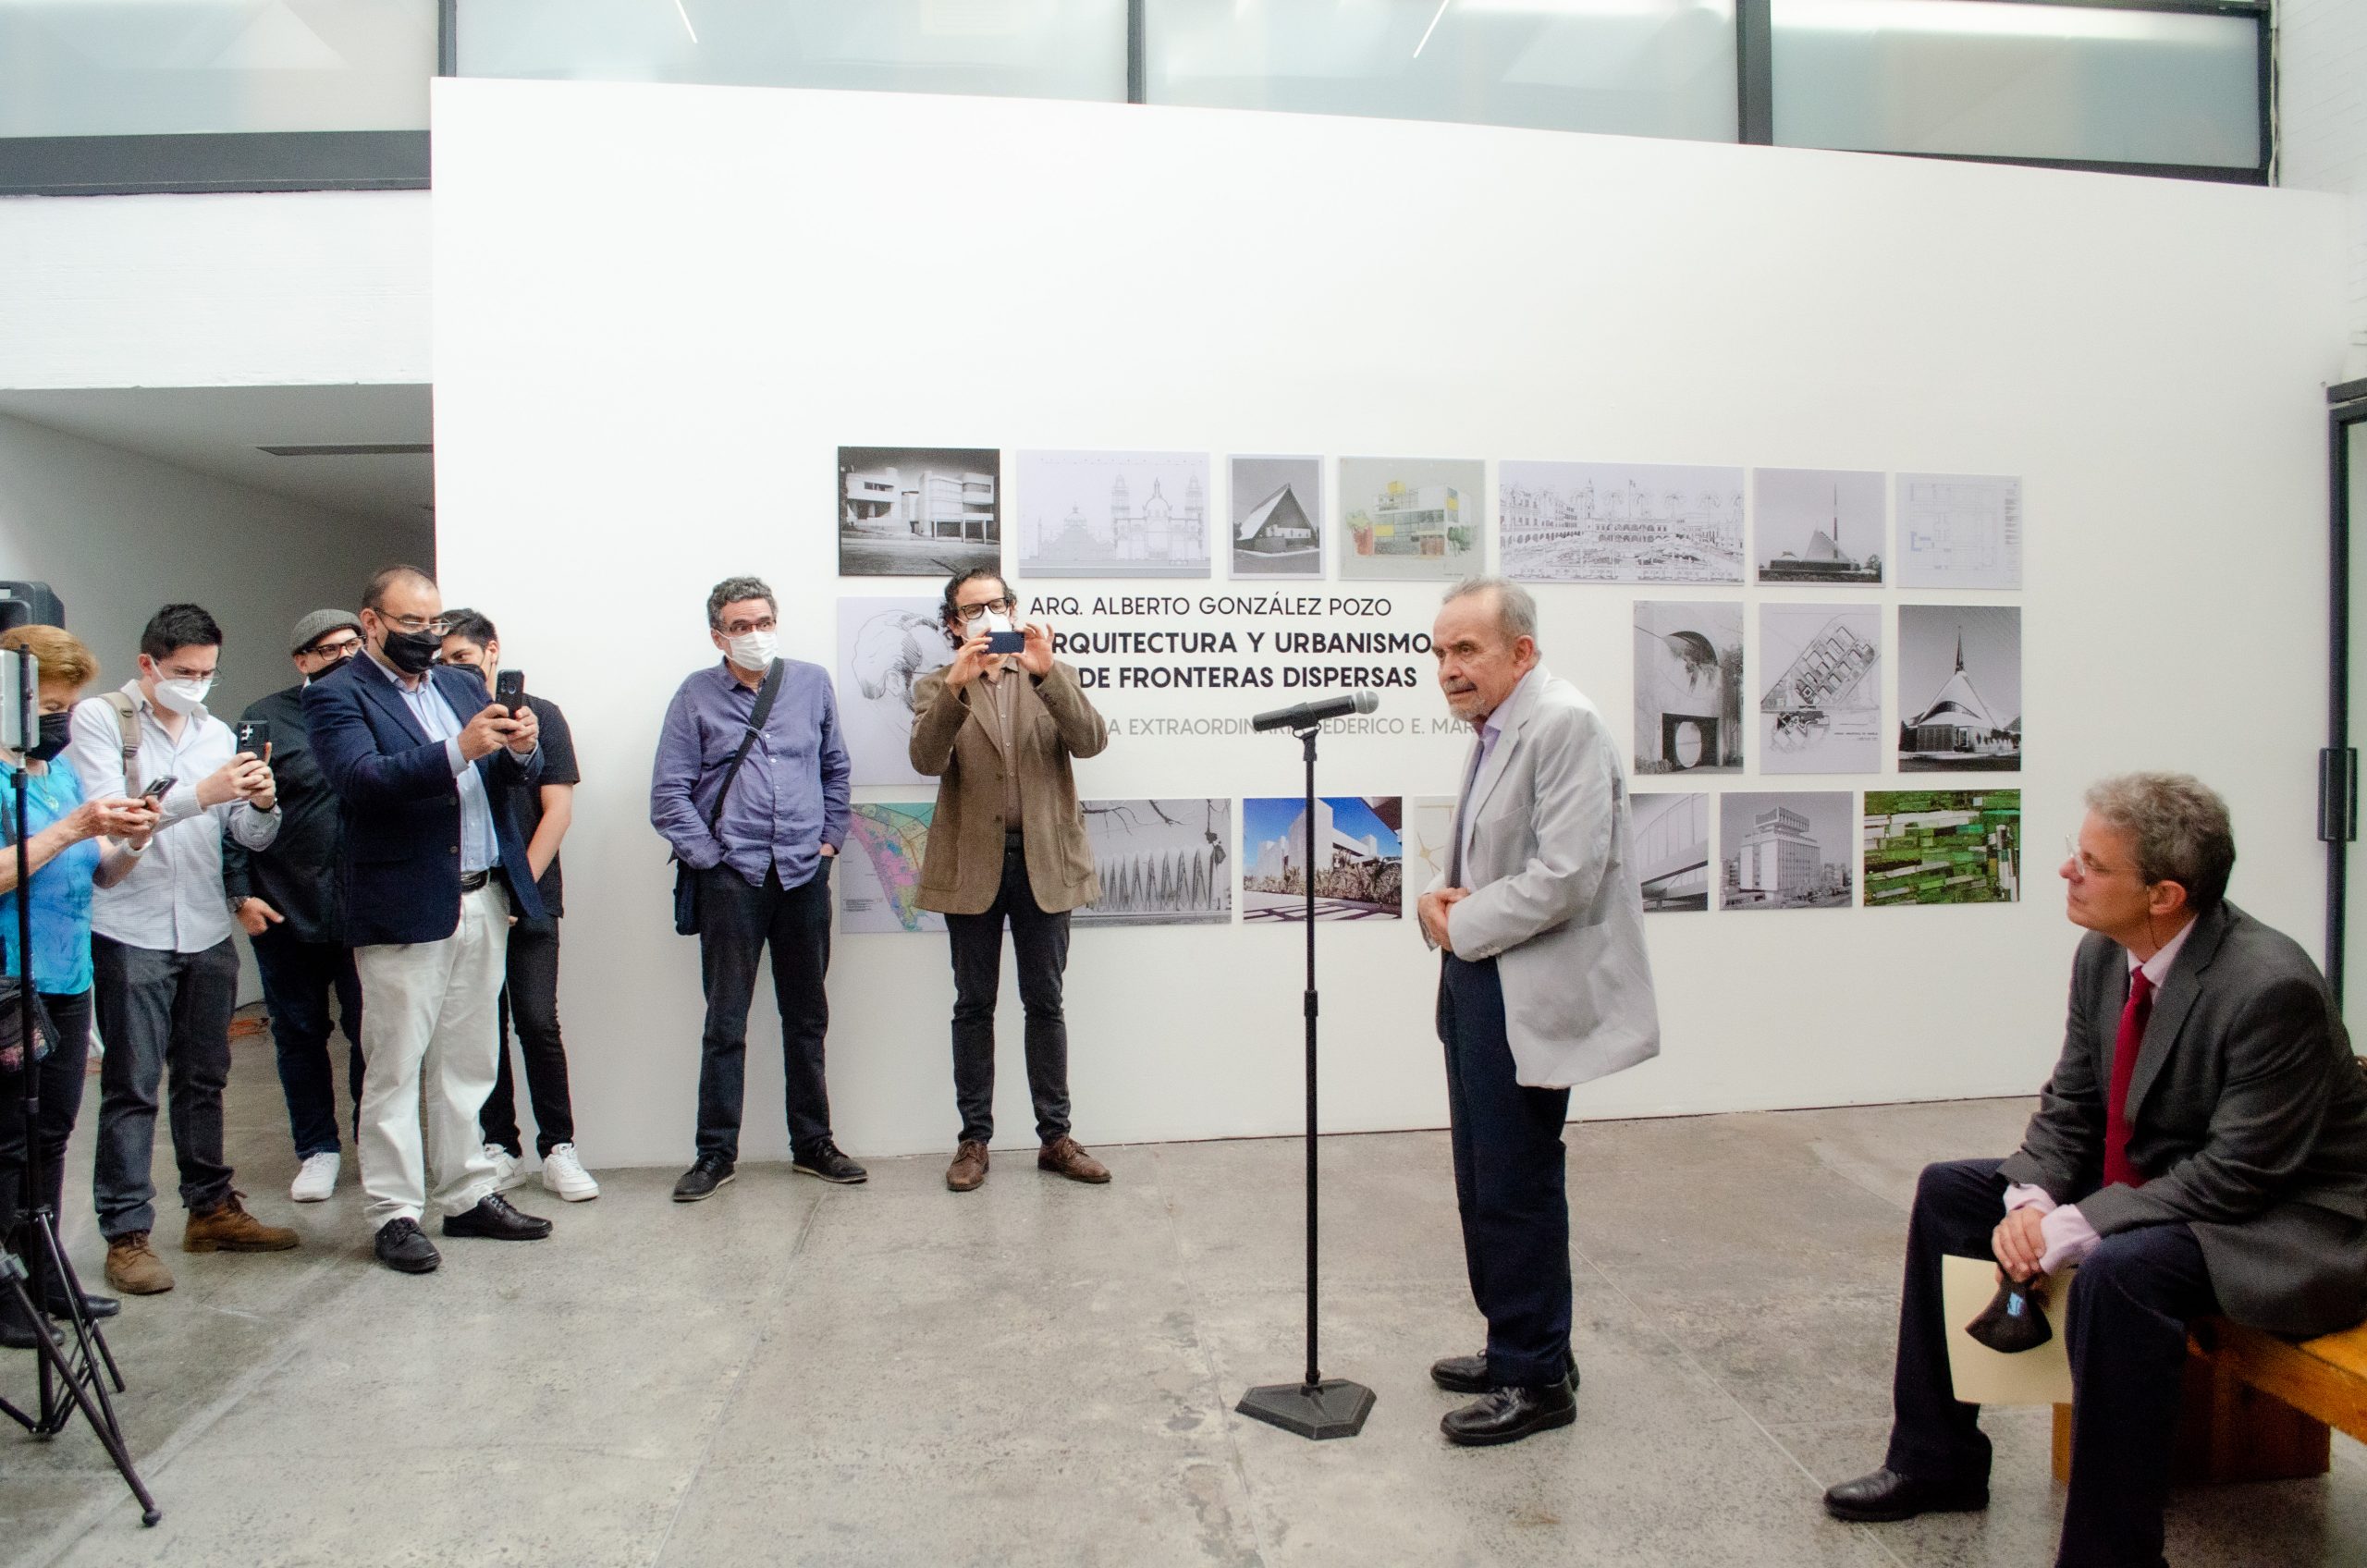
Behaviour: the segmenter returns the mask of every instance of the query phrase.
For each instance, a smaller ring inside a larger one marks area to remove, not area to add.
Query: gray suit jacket
[[[2126,949],[2100,934],[2087,936],[2075,961],[2064,1050],[2020,1148],[2002,1167],[2007,1180],[2043,1186],[2057,1202],[2075,1202],[2100,1235],[2176,1221],[2192,1226],[2226,1315],[2273,1332],[2311,1336],[2353,1326],[2367,1315],[2367,1088],[2319,970],[2293,941],[2226,902],[2200,916],[2154,1001],[2130,1084],[2130,1160],[2151,1178],[2140,1187],[2100,1187],[2114,1045],[2129,985]]]
[[[1630,841],[1629,812],[1618,743],[1594,707],[1576,689],[1539,667],[1509,700],[1503,732],[1474,786],[1464,815],[1470,844],[1463,879],[1473,893],[1451,908],[1449,929],[1453,953],[1466,961],[1497,960],[1517,1082],[1531,1086],[1575,1084],[1618,1072],[1659,1054],[1659,1028]]]

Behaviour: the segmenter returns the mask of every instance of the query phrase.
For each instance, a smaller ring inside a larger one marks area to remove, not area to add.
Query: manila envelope
[[[1947,1256],[1942,1258],[1944,1311],[1955,1392],[1957,1400],[1985,1405],[2035,1405],[2069,1404],[2074,1397],[2066,1341],[2067,1293],[2077,1268],[2063,1269],[2049,1278],[2043,1297],[2053,1338],[2035,1349],[2007,1355],[1993,1351],[1964,1331],[1995,1296],[1999,1274],[1994,1261]]]

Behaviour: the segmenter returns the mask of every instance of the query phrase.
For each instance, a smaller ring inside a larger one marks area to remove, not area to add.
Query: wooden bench
[[[2367,1441],[2367,1324],[2298,1344],[2215,1317],[2196,1325],[2189,1341],[2175,1477],[2181,1484],[2300,1478],[2325,1474],[2330,1466],[2331,1429]],[[2072,1407],[2056,1405],[2054,1427],[2054,1473],[2058,1481],[2067,1480],[2071,1464]]]

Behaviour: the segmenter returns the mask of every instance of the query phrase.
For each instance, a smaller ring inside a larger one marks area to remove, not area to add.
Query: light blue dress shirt
[[[373,668],[394,685],[410,711],[431,739],[443,741],[457,785],[460,813],[460,869],[464,876],[493,869],[500,861],[498,841],[482,774],[461,753],[458,739],[465,724],[437,690],[431,677],[423,676],[415,688],[405,683],[399,675],[371,654],[366,655]]]

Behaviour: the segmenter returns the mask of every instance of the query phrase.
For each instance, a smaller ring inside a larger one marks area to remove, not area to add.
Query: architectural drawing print
[[[1033,578],[1206,578],[1211,575],[1208,496],[1209,467],[1206,454],[1096,451],[1022,451],[1016,457],[1017,499],[1021,519],[1018,574]]]
[[[1500,570],[1524,582],[1743,583],[1744,470],[1685,465],[1507,461],[1499,467]]]
[[[1763,773],[1872,773],[1881,768],[1881,609],[1872,604],[1842,606],[1763,604],[1760,607],[1760,673],[1776,672],[1760,699],[1760,768]]]
[[[934,810],[934,802],[856,803],[852,808],[848,838],[838,866],[840,929],[851,934],[944,932],[944,916],[918,908],[917,895],[927,835]]]
[[[978,567],[995,568],[1000,565],[1000,453],[993,449],[840,447],[838,450],[838,506],[840,576],[889,575],[940,577]]]
[[[2017,477],[1900,473],[1897,477],[1898,582],[1901,587],[1981,590],[2018,590],[2021,586],[2022,482]]]
[[[837,687],[840,717],[852,768],[853,785],[930,783],[911,767],[908,752],[914,717],[914,692],[921,675],[950,662],[953,651],[938,619],[940,597],[841,597],[839,602],[839,657]]]
[[[1483,562],[1484,462],[1463,459],[1343,458],[1340,464],[1342,514],[1339,554],[1342,578],[1349,580],[1450,580],[1479,574]]]

